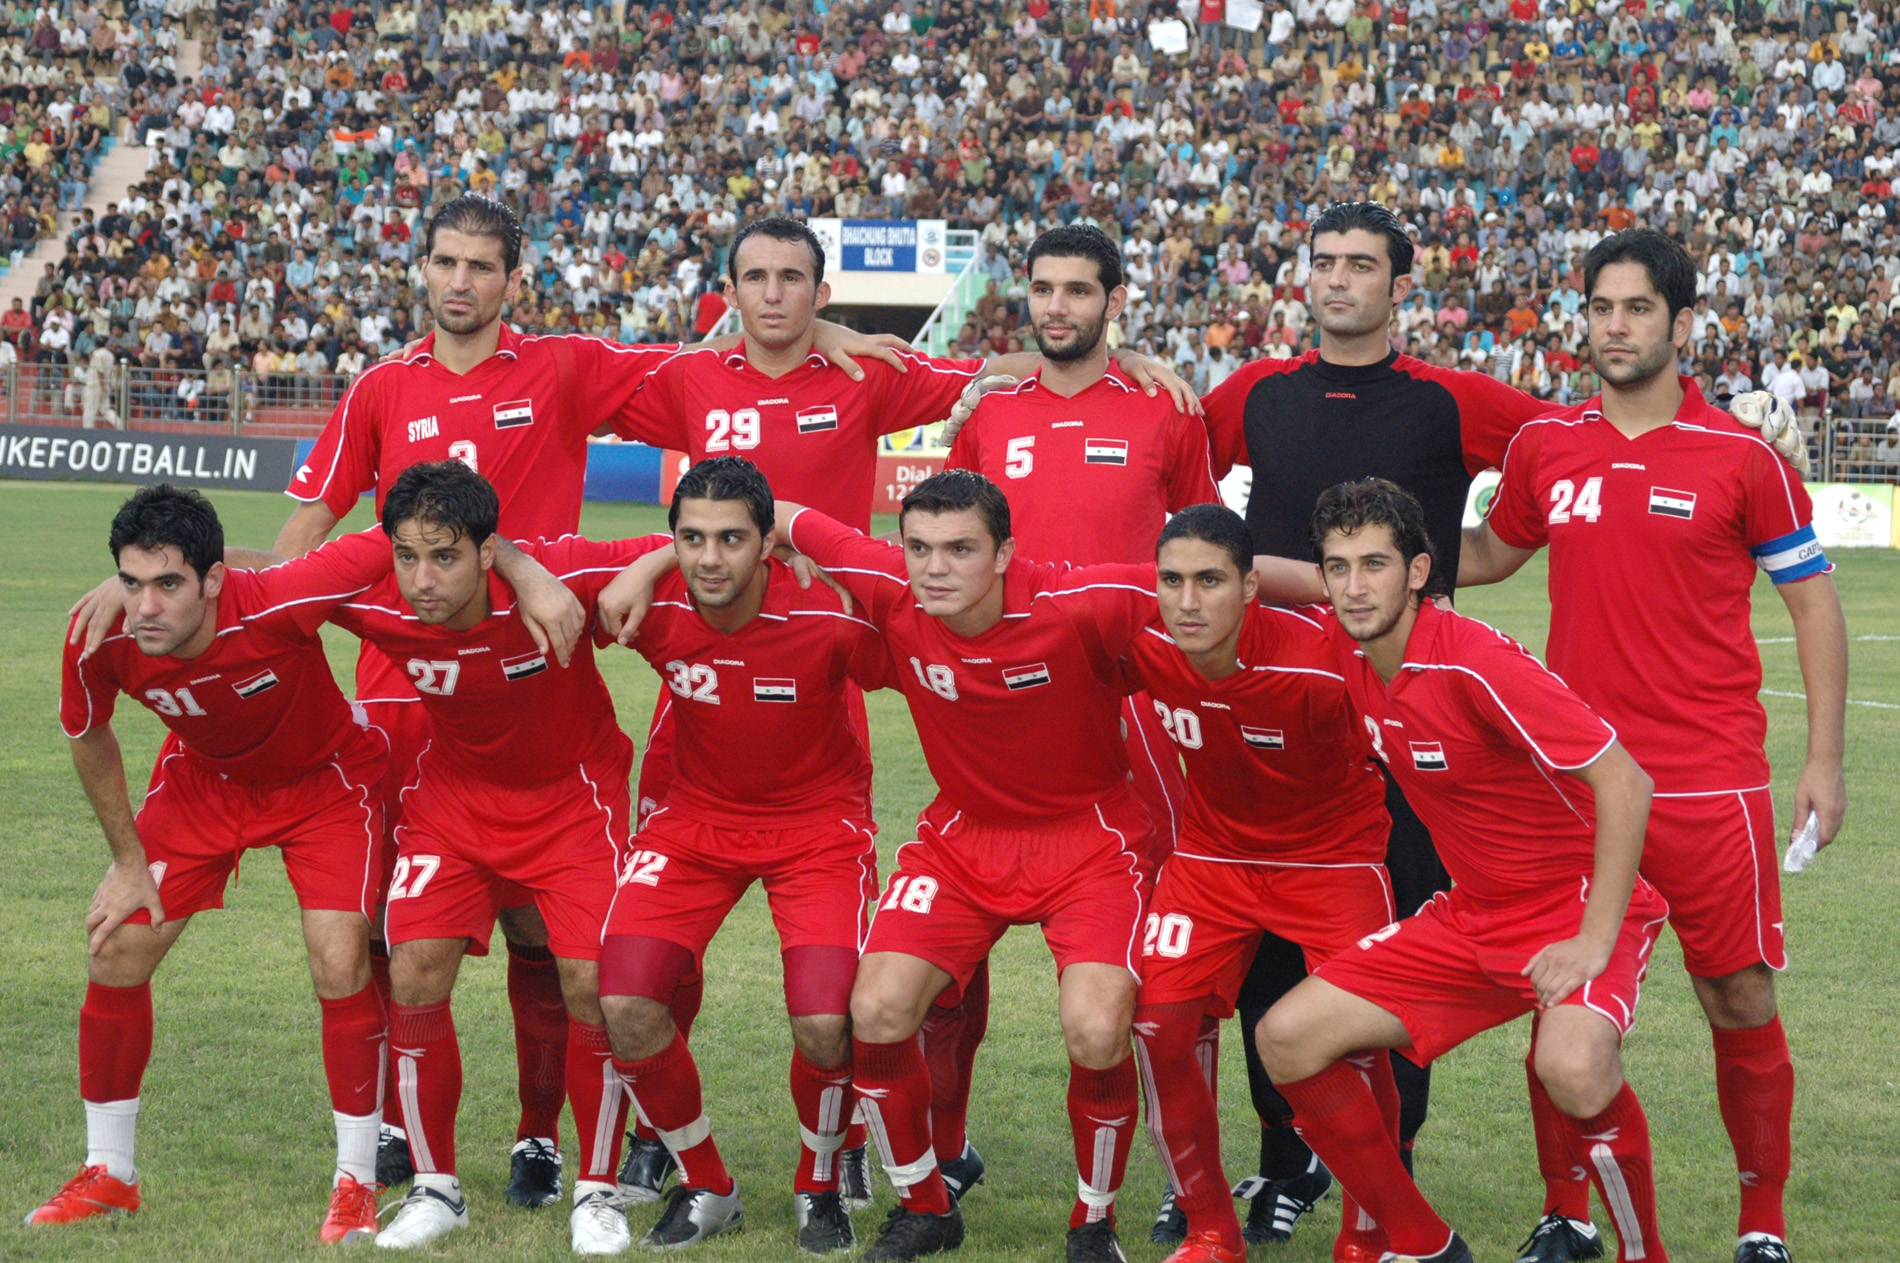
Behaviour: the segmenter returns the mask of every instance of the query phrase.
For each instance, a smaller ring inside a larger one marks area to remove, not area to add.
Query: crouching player
[[[600,932],[611,899],[631,816],[627,785],[633,754],[586,640],[562,669],[527,630],[510,586],[491,572],[500,550],[497,494],[487,481],[457,460],[411,466],[395,480],[382,507],[384,578],[358,598],[337,604],[330,617],[402,665],[430,718],[431,734],[407,788],[387,911],[394,997],[389,1030],[401,1110],[417,1171],[415,1186],[376,1244],[393,1249],[420,1246],[467,1224],[468,1214],[456,1176],[455,1123],[463,1078],[450,997],[463,955],[485,953],[498,908],[534,902],[546,922],[569,1016],[566,1077],[581,1153],[570,1225],[577,1253],[615,1253],[632,1244],[615,1196],[614,1163],[626,1097],[611,1060],[596,987]],[[590,619],[598,592],[639,549],[636,543],[596,543],[571,536],[523,546],[577,596]]]
[[[889,659],[881,636],[823,584],[804,591],[789,566],[769,556],[776,541],[772,492],[764,475],[749,461],[729,456],[700,461],[680,479],[668,518],[674,535],[611,587],[645,587],[645,572],[667,569],[637,630],[616,627],[653,666],[671,693],[676,773],[637,837],[607,919],[601,959],[601,1000],[621,1077],[679,1166],[680,1183],[643,1245],[664,1248],[686,1247],[741,1224],[742,1204],[705,1119],[700,1075],[673,1013],[677,987],[700,974],[707,945],[753,881],[762,881],[779,934],[793,1041],[790,1081],[803,1141],[793,1190],[800,1248],[813,1255],[851,1249],[857,1238],[840,1196],[838,1159],[852,1111],[848,1005],[870,906],[877,894],[870,758],[851,721],[852,683],[867,691],[885,686]],[[602,593],[603,622],[616,625],[618,590]]]
[[[322,1046],[337,1135],[336,1173],[321,1240],[352,1243],[376,1235],[375,1164],[386,1018],[369,973],[369,920],[381,875],[379,785],[388,743],[338,691],[316,630],[327,607],[300,599],[315,592],[341,599],[367,586],[375,567],[338,565],[345,544],[320,548],[297,574],[226,568],[223,530],[212,506],[196,492],[160,485],[138,491],[120,508],[108,535],[122,589],[127,626],[88,656],[68,638],[60,710],[79,776],[113,854],[88,913],[90,982],[79,1020],[80,1087],[87,1119],[87,1157],[77,1176],[27,1218],[28,1224],[60,1224],[141,1206],[133,1149],[141,1082],[154,1042],[150,978],[196,912],[223,907],[223,891],[245,849],[278,847],[299,903],[314,988],[322,1010]],[[111,721],[120,691],[142,702],[170,731],[140,811],[130,808],[121,753]]]
[[[1247,1252],[1222,1166],[1215,1097],[1196,1060],[1203,1019],[1230,1017],[1255,947],[1266,929],[1302,947],[1312,969],[1394,920],[1391,890],[1382,862],[1390,827],[1383,784],[1348,698],[1327,628],[1305,613],[1257,604],[1251,538],[1242,518],[1218,503],[1189,506],[1169,520],[1159,538],[1157,580],[1160,620],[1132,643],[1123,663],[1133,683],[1146,690],[1187,766],[1186,818],[1174,854],[1163,869],[1147,916],[1135,1027],[1150,1128],[1189,1230],[1169,1263],[1242,1263]],[[1335,1259],[1379,1260],[1386,1242],[1348,1196]],[[1396,1127],[1397,1095],[1388,1058],[1367,1059],[1377,1093]]]
[[[1378,754],[1430,829],[1455,883],[1452,890],[1323,965],[1267,1012],[1257,1034],[1262,1063],[1293,1107],[1300,1134],[1388,1234],[1392,1260],[1470,1263],[1466,1244],[1433,1211],[1401,1164],[1367,1079],[1349,1058],[1366,1050],[1396,1049],[1427,1062],[1482,1031],[1540,1009],[1534,1066],[1615,1222],[1623,1260],[1667,1260],[1658,1230],[1646,1115],[1622,1075],[1621,1040],[1633,1023],[1639,987],[1668,906],[1637,873],[1652,784],[1604,722],[1518,644],[1425,598],[1433,558],[1418,500],[1385,479],[1368,479],[1331,488],[1318,500],[1311,532],[1337,622],[1333,635],[1349,695]]]

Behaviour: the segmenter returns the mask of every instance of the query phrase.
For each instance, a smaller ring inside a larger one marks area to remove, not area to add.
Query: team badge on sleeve
[[[762,703],[795,703],[797,699],[795,678],[754,678],[753,687],[754,701]]]
[[[1696,500],[1695,493],[1652,486],[1647,510],[1652,514],[1674,517],[1687,520],[1693,518]]]
[[[512,428],[531,425],[534,421],[531,400],[524,399],[496,403],[493,407],[494,424],[497,429]]]
[[[796,421],[798,432],[804,434],[837,430],[839,425],[837,412],[835,406],[826,405],[801,410],[796,413]]]
[[[502,658],[500,662],[505,678],[511,682],[520,680],[543,672],[548,669],[546,655],[537,651],[509,658]]]
[[[1125,440],[1085,438],[1085,463],[1093,465],[1108,465],[1127,466],[1129,443]]]
[[[1241,724],[1240,729],[1244,741],[1248,746],[1258,749],[1280,750],[1285,748],[1284,734],[1282,730],[1253,727]]]
[[[267,669],[247,679],[234,683],[232,687],[240,698],[248,699],[277,686],[279,680],[272,670]]]
[[[1009,691],[1017,691],[1049,684],[1051,680],[1051,675],[1046,663],[1037,663],[1028,665],[1003,669],[1002,676]]]
[[[1422,771],[1436,771],[1447,770],[1448,764],[1441,743],[1431,742],[1410,742],[1409,747],[1415,769]]]

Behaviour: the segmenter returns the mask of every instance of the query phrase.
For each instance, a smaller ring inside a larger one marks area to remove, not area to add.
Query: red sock
[[[934,1146],[939,1163],[952,1161],[959,1157],[965,1142],[968,1089],[960,1074],[959,1057],[963,1031],[969,1017],[961,997],[954,1006],[934,1005],[928,1010],[919,1038],[931,1085],[931,1117]]]
[[[695,969],[694,975],[677,983],[670,1008],[674,1023],[682,1038],[690,1042],[691,1029],[702,1006],[704,990],[704,975]],[[658,1142],[659,1136],[650,1123],[636,1116],[632,1131],[639,1139]]]
[[[1355,1257],[1349,1252],[1357,1250],[1357,1257],[1379,1258],[1389,1247],[1387,1235],[1382,1225],[1360,1205],[1351,1192],[1342,1188],[1341,1225],[1335,1247],[1335,1256]],[[1344,1060],[1360,1074],[1372,1092],[1388,1135],[1396,1149],[1399,1136],[1400,1100],[1389,1053],[1381,1051],[1353,1055]]]
[[[567,1059],[568,1015],[562,994],[558,966],[548,948],[509,944],[508,953],[507,995],[513,1012],[520,1106],[517,1139],[539,1137],[558,1140],[559,1115],[566,1096],[564,1078]]]
[[[836,1154],[842,1146],[855,1099],[851,1085],[851,1068],[849,1062],[833,1067],[819,1067],[794,1048],[790,1072],[791,1092],[802,1134],[801,1154],[794,1184],[795,1192],[834,1192],[838,1190],[839,1170]]]
[[[606,1026],[583,1023],[569,1016],[564,1077],[570,1096],[580,1154],[576,1180],[614,1184],[628,1102],[622,1079],[613,1064]]]
[[[1572,1151],[1583,1157],[1599,1196],[1610,1215],[1619,1237],[1619,1261],[1644,1260],[1648,1263],[1668,1263],[1658,1230],[1651,1150],[1646,1117],[1633,1090],[1625,1083],[1608,1108],[1595,1118],[1584,1120],[1566,1118]]]
[[[708,1189],[722,1195],[730,1192],[734,1186],[712,1136],[704,1111],[700,1074],[682,1035],[677,1032],[669,1045],[652,1057],[632,1062],[614,1061],[614,1065],[660,1138],[679,1165],[681,1186]]]
[[[1783,1024],[1778,1016],[1753,1029],[1713,1031],[1719,1108],[1735,1151],[1741,1186],[1739,1233],[1762,1232],[1786,1240],[1783,1191],[1791,1169],[1791,1121],[1794,1087],[1794,1071]]]
[[[397,1100],[415,1168],[420,1173],[455,1174],[455,1122],[462,1090],[462,1064],[449,1000],[425,1006],[391,1005],[388,1037],[392,1060],[396,1062]]]
[[[1559,1213],[1570,1219],[1588,1223],[1590,1214],[1588,1173],[1570,1147],[1571,1127],[1563,1114],[1556,1108],[1535,1070],[1534,1051],[1526,1056],[1525,1065],[1539,1167],[1546,1186],[1544,1214]],[[1537,1027],[1533,1021],[1532,1044],[1534,1050]]]
[[[1195,1059],[1218,1109],[1218,1058],[1219,1054],[1221,1019],[1211,1014],[1203,1014],[1194,1049]]]
[[[1193,1232],[1214,1231],[1225,1248],[1244,1253],[1245,1247],[1220,1156],[1219,1125],[1215,1099],[1208,1082],[1194,1066],[1202,1050],[1202,1005],[1196,1002],[1164,1005],[1145,1005],[1138,1009],[1135,1022],[1141,1086],[1146,1103],[1148,1126],[1170,1184]]]
[[[1357,1200],[1388,1233],[1389,1248],[1403,1254],[1429,1255],[1446,1247],[1452,1233],[1448,1226],[1435,1214],[1403,1166],[1393,1139],[1394,1134],[1365,1075],[1343,1059],[1310,1078],[1275,1085],[1294,1109],[1298,1133]]]
[[[868,1131],[876,1139],[883,1165],[905,1208],[918,1213],[947,1214],[951,1208],[950,1197],[939,1172],[932,1146],[931,1078],[916,1038],[888,1044],[869,1043],[853,1038],[853,1085],[863,1110]]]
[[[389,947],[385,942],[371,940],[369,961],[372,978],[371,985],[378,993],[386,1019],[393,1009],[393,994],[390,979]],[[386,1050],[383,1062],[382,1099],[384,1103],[384,1125],[400,1128],[402,1123],[397,1097],[396,1061],[393,1055],[389,1055]]]
[[[1108,1070],[1094,1070],[1072,1061],[1067,1102],[1074,1142],[1078,1174],[1078,1195],[1071,1214],[1070,1228],[1105,1219],[1113,1223],[1115,1197],[1123,1180],[1139,1111],[1136,1064],[1132,1055]]]
[[[89,981],[79,1020],[79,1058],[81,1099],[100,1104],[139,1098],[144,1071],[151,1056],[154,1022],[150,982],[131,987],[113,987]]]
[[[382,1105],[386,1032],[388,1023],[382,999],[372,983],[354,995],[340,999],[319,999],[322,1015],[322,1053],[334,1111],[358,1117],[374,1114]]]

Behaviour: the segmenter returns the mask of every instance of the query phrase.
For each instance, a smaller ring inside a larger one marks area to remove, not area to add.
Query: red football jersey
[[[1663,792],[1694,793],[1745,789],[1767,784],[1766,715],[1758,699],[1763,674],[1751,627],[1751,591],[1758,564],[1779,584],[1822,574],[1830,568],[1812,529],[1812,505],[1799,477],[1770,446],[1706,402],[1691,379],[1681,378],[1686,395],[1674,422],[1631,440],[1601,416],[1599,398],[1527,426],[1510,446],[1489,522],[1502,541],[1523,549],[1549,545],[1550,667],[1617,728],[1627,748]]]
[[[677,346],[631,347],[580,335],[522,336],[503,323],[496,354],[462,376],[443,368],[433,355],[433,332],[405,357],[372,365],[355,379],[288,488],[288,495],[307,502],[320,500],[341,518],[352,510],[361,494],[374,489],[379,511],[388,487],[410,465],[454,458],[481,472],[495,486],[501,507],[499,531],[509,538],[555,538],[578,531],[589,435],[606,426],[655,366],[677,350]],[[359,655],[356,680],[359,700],[411,700],[417,695],[402,674],[372,647]]]
[[[700,616],[684,578],[677,571],[663,578],[632,647],[651,663],[672,695],[667,699],[676,727],[677,771],[664,804],[692,819],[748,830],[869,817],[872,765],[849,720],[847,680],[868,691],[887,686],[891,672],[883,639],[869,622],[844,613],[838,596],[823,583],[802,591],[788,566],[768,561],[768,586],[760,614],[731,636],[715,630]]]
[[[892,662],[892,684],[906,694],[924,754],[940,791],[924,817],[941,828],[957,813],[1000,824],[1056,819],[1086,812],[1115,793],[1127,793],[1130,771],[1119,727],[1123,683],[1117,661],[1155,613],[1151,568],[1117,565],[1080,568],[1013,560],[1005,574],[1004,618],[981,636],[965,640],[922,611],[910,590],[902,548],[867,537],[816,511],[804,510],[787,523],[793,546],[828,568],[883,635]]]
[[[632,746],[617,724],[613,704],[595,663],[592,641],[582,639],[566,669],[540,651],[515,614],[513,590],[493,573],[489,575],[491,614],[465,633],[421,624],[402,598],[393,574],[331,612],[331,620],[379,648],[405,672],[431,719],[431,743],[461,774],[512,786],[556,780],[619,745]],[[651,538],[603,543],[570,536],[556,540],[522,541],[519,546],[559,578],[580,599],[591,621],[599,592],[632,559],[659,546]]]
[[[1594,799],[1588,787],[1564,774],[1594,762],[1616,738],[1616,733],[1559,679],[1514,641],[1482,623],[1428,602],[1424,602],[1407,644],[1402,672],[1388,688],[1353,639],[1333,619],[1330,629],[1348,692],[1371,742],[1424,824],[1457,888],[1476,901],[1494,905],[1589,878],[1594,869]]]
[[[900,372],[877,360],[863,360],[865,379],[859,383],[815,353],[801,366],[775,379],[751,366],[742,349],[726,352],[704,348],[682,351],[666,360],[617,415],[613,427],[621,437],[688,453],[693,462],[717,455],[738,455],[754,462],[767,476],[777,497],[811,506],[867,533],[876,475],[876,437],[945,419],[962,391],[983,370],[981,360],[947,360],[908,354],[909,372]]]
[[[1186,766],[1189,801],[1176,852],[1202,858],[1308,864],[1362,864],[1383,862],[1390,826],[1383,779],[1372,763],[1361,724],[1348,698],[1329,631],[1316,609],[1294,610],[1251,605],[1235,652],[1241,670],[1220,680],[1208,680],[1183,655],[1158,619],[1133,642],[1124,661],[1131,680],[1149,693]]]
[[[155,713],[177,736],[187,755],[223,776],[248,784],[290,781],[323,765],[345,744],[354,725],[350,706],[337,687],[317,631],[333,604],[359,593],[389,569],[390,549],[380,530],[374,529],[333,540],[302,559],[262,571],[230,569],[216,603],[217,637],[205,652],[191,659],[143,654],[130,634],[113,634],[83,663],[76,644],[65,647],[61,703],[61,724],[69,737],[78,737],[111,720],[118,692],[125,691]]]
[[[1113,364],[1102,379],[1070,398],[1044,387],[1038,372],[1014,387],[985,394],[957,437],[944,467],[973,469],[985,475],[1010,496],[1012,532],[1026,555],[1084,564],[1153,562],[1157,537],[1168,515],[1192,504],[1220,501],[1210,469],[1206,429],[1199,419],[1180,413],[1165,393],[1150,399]]]

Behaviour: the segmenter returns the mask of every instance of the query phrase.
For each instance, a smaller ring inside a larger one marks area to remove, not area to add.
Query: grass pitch
[[[108,571],[104,532],[126,489],[77,484],[0,483],[0,647],[0,945],[7,981],[0,998],[0,1258],[219,1260],[314,1256],[333,1146],[311,996],[291,893],[272,851],[247,858],[224,912],[200,915],[156,978],[157,1040],[145,1083],[139,1154],[147,1208],[134,1218],[27,1231],[18,1220],[74,1171],[84,1150],[74,1039],[86,968],[81,918],[108,855],[74,776],[56,718],[60,637],[70,601]],[[1893,909],[1900,904],[1900,640],[1900,569],[1900,553],[1846,552],[1835,557],[1854,645],[1848,727],[1849,820],[1836,847],[1784,888],[1792,965],[1781,990],[1798,1072],[1790,1242],[1802,1263],[1856,1263],[1889,1258],[1899,1116],[1900,960]],[[1066,1074],[1048,954],[1033,932],[1014,932],[998,947],[990,1038],[979,1058],[970,1128],[991,1173],[966,1204],[968,1260],[1058,1259],[1075,1174],[1062,1099]],[[797,1151],[776,943],[756,889],[710,949],[706,1006],[694,1038],[714,1127],[748,1202],[748,1230],[700,1249],[706,1259],[796,1259],[789,1187]],[[1710,1041],[1669,937],[1657,957],[1627,1061],[1651,1118],[1665,1238],[1675,1260],[1714,1263],[1731,1258],[1735,1201],[1732,1155],[1715,1105]],[[1528,1026],[1520,1021],[1442,1058],[1418,1161],[1422,1187],[1486,1263],[1509,1259],[1541,1208],[1521,1066]],[[568,1259],[566,1214],[512,1209],[501,1198],[516,1113],[512,1044],[500,953],[467,966],[455,1001],[467,1075],[458,1142],[474,1225],[432,1254],[448,1258]],[[870,698],[885,865],[933,790],[901,699],[888,692]],[[1467,592],[1461,605],[1541,651],[1547,623],[1541,558],[1502,588]],[[1232,1178],[1251,1172],[1256,1144],[1233,1023],[1221,1057],[1225,1157]],[[1802,702],[1766,696],[1782,836],[1806,741]],[[1130,1258],[1160,1259],[1145,1237],[1162,1179],[1146,1135],[1139,1136],[1121,1204]],[[1788,620],[1764,581],[1755,608],[1769,691],[1802,692]],[[232,542],[267,546],[291,506],[281,496],[225,492],[216,499]],[[601,655],[625,728],[638,737],[651,713],[657,679],[632,653]],[[142,785],[162,732],[155,719],[127,700],[117,718],[131,780]],[[664,527],[652,506],[588,505],[582,529],[603,539]],[[1254,1253],[1289,1263],[1328,1259],[1336,1196],[1291,1244]],[[325,633],[347,689],[354,641]],[[857,1217],[866,1240],[893,1197],[879,1176],[877,1210]],[[645,1207],[632,1215],[637,1235],[655,1215]]]

